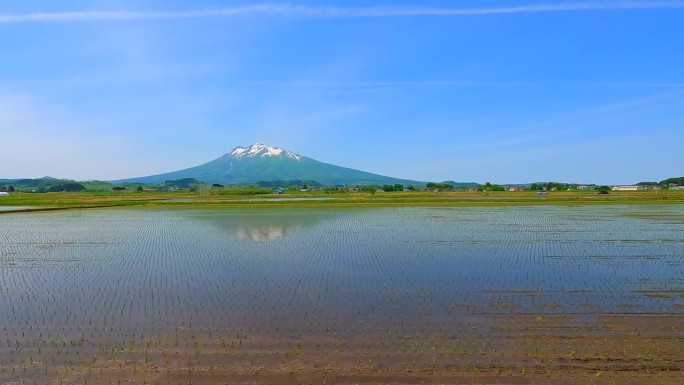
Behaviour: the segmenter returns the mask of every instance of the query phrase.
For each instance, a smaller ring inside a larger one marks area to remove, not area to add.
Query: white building
[[[8,196],[11,195],[7,192],[0,192],[0,196]]]
[[[613,186],[612,189],[614,191],[633,191],[642,190],[646,189],[642,186],[632,185],[621,185],[619,186]]]

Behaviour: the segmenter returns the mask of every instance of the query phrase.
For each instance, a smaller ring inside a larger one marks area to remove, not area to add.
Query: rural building
[[[612,189],[614,191],[631,191],[644,190],[644,188],[643,186],[631,185],[620,185],[618,186],[613,186]]]
[[[7,192],[0,192],[0,196],[8,196],[11,195]]]
[[[279,187],[275,189],[274,188],[274,193],[277,194],[283,194],[285,190],[283,188]]]
[[[684,190],[684,186],[670,186],[669,189],[672,190]]]

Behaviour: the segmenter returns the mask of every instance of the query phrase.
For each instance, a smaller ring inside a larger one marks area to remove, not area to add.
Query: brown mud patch
[[[155,336],[102,339],[75,338],[70,340],[8,338],[0,344],[0,384],[208,384],[539,384],[649,384],[678,385],[684,383],[684,315],[662,314],[588,314],[566,315],[531,314],[482,314],[476,316],[470,327],[455,335],[423,330],[408,335],[376,332],[352,336],[340,336],[334,331],[305,335],[269,334],[239,335],[222,331],[182,330]]]

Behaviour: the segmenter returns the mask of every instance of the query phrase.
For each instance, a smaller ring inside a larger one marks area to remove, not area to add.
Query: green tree
[[[448,183],[442,183],[428,182],[425,186],[429,189],[433,188],[439,190],[452,190],[454,186]]]
[[[394,191],[402,191],[404,190],[404,186],[402,184],[396,183],[398,184],[394,184]]]
[[[378,188],[377,186],[371,185],[364,185],[363,187],[362,185],[360,191],[362,191],[370,193],[372,195],[373,195],[377,192]]]
[[[78,192],[86,190],[85,186],[79,183],[73,182],[67,182],[63,183],[59,183],[52,186],[47,190],[50,192]]]
[[[680,185],[684,185],[684,177],[676,177],[672,178],[669,178],[662,181],[661,180],[659,184],[664,185],[668,185],[671,183],[673,183],[682,186]]]
[[[142,186],[138,186],[136,189],[137,192],[143,192],[143,188]]]

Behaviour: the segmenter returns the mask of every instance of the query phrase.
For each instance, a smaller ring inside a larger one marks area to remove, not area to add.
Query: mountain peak
[[[278,157],[290,158],[296,160],[301,160],[302,156],[290,151],[288,151],[278,147],[271,147],[261,143],[256,143],[247,147],[235,147],[227,154],[236,159],[250,158],[258,156],[263,157],[277,156]]]
[[[334,185],[393,184],[397,183],[406,184],[412,183],[417,184],[422,182],[411,181],[393,178],[325,163],[295,153],[281,148],[268,146],[262,143],[256,143],[245,147],[236,147],[219,157],[215,159],[200,165],[172,172],[118,181],[118,183],[128,182],[149,183],[163,183],[164,181],[188,178],[193,178],[208,184],[221,184],[225,185],[250,184],[273,181],[315,181],[324,185]]]

